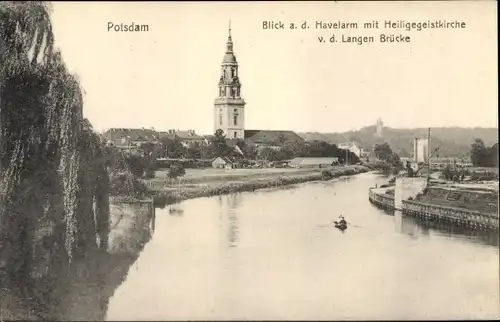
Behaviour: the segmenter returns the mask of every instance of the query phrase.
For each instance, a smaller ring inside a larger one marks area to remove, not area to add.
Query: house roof
[[[143,129],[121,128],[112,128],[104,132],[102,136],[108,140],[113,141],[119,140],[124,137],[132,141],[150,141],[157,140],[160,136],[159,132],[155,131],[151,129]]]
[[[221,160],[225,163],[232,163],[234,162],[233,158],[226,156],[222,157],[218,157],[214,158],[212,162],[213,162],[219,159]]]
[[[131,141],[150,141],[157,140],[163,137],[167,137],[173,139],[176,137],[183,141],[200,140],[204,140],[204,137],[197,134],[193,130],[183,131],[156,131],[152,129],[142,129],[120,128],[112,128],[103,133],[103,135],[107,140],[114,141],[119,140],[124,137],[128,138]]]
[[[304,157],[300,158],[296,158],[292,159],[289,163],[292,165],[312,165],[327,164],[331,164],[338,161],[338,157]]]
[[[182,141],[200,141],[206,139],[202,136],[197,134],[193,131],[185,131],[175,130],[177,131],[165,132],[160,132],[161,137],[166,137],[170,139],[174,139],[177,138]]]
[[[355,147],[359,148],[358,144],[355,142],[345,142],[337,144],[338,147],[341,148],[350,148]]]
[[[193,131],[178,131],[174,134],[182,140],[202,140],[205,138],[202,136],[197,134]]]
[[[254,143],[258,143],[271,144],[275,143],[280,144],[282,139],[283,143],[290,142],[302,142],[305,140],[293,131],[265,130],[245,130],[244,133],[245,139],[253,142]]]

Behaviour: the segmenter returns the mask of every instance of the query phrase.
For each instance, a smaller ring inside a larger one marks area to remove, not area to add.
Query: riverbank
[[[438,222],[446,222],[454,225],[463,226],[477,230],[491,230],[498,231],[499,227],[498,206],[498,190],[476,187],[467,187],[467,185],[455,186],[438,185],[426,188],[423,192],[419,193],[413,198],[402,201],[401,211],[406,215],[413,216],[426,220]],[[380,208],[391,210],[395,210],[394,188],[369,188],[369,199],[371,203]]]
[[[340,177],[353,175],[370,171],[368,167],[357,165],[346,167],[316,168],[307,169],[305,168],[299,169],[236,169],[226,170],[216,169],[194,170],[188,169],[185,178],[176,181],[167,178],[165,173],[158,171],[155,179],[145,180],[146,185],[154,195],[155,201],[158,205],[170,204],[189,199],[249,191],[253,191],[261,189],[291,185],[314,181],[327,180]]]

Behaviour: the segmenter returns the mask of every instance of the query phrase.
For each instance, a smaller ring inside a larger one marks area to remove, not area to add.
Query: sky
[[[173,3],[137,2],[128,3],[98,2],[53,2],[52,19],[56,42],[70,70],[78,75],[85,92],[84,114],[99,132],[112,127],[193,130],[201,134],[213,134],[213,111],[230,19],[235,52],[239,65],[239,75],[242,86],[241,93],[247,104],[245,108],[245,128],[250,129],[337,132],[352,130],[374,124],[379,116],[386,126],[400,128],[450,126],[479,127],[497,127],[498,112],[497,71],[497,18],[496,1],[449,2],[183,2]],[[436,19],[465,21],[466,29],[436,29],[406,32],[400,29],[362,29],[364,22],[378,20],[382,26],[385,20],[427,21]],[[314,29],[315,21],[333,22],[338,21],[357,22],[360,28],[353,30],[334,30]],[[148,24],[149,32],[108,32],[109,22],[117,24]],[[381,33],[411,36],[411,43],[379,43],[378,38]],[[375,36],[375,42],[362,45],[339,42],[342,34],[346,36]],[[286,30],[265,30],[262,21],[285,21]],[[289,21],[300,24],[306,20],[311,28],[288,30]],[[318,37],[330,38],[335,33],[338,43],[320,43]]]

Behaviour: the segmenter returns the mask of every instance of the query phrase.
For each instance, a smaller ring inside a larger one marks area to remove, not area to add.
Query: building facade
[[[346,149],[353,153],[354,154],[359,158],[361,157],[363,153],[363,149],[358,146],[355,142],[348,142],[346,143],[341,143],[337,145],[339,149]]]
[[[102,136],[105,140],[108,145],[115,146],[123,150],[134,151],[138,149],[140,145],[147,143],[151,143],[155,144],[159,142],[161,135],[161,133],[153,129],[147,129],[143,128],[139,129],[127,128],[111,128],[102,134]]]
[[[214,107],[214,132],[221,129],[228,139],[244,139],[245,135],[244,131],[245,127],[245,117],[244,112],[245,102],[241,95],[241,85],[238,74],[238,65],[236,57],[233,50],[233,43],[231,35],[231,28],[229,25],[229,34],[227,42],[225,54],[221,66],[221,74],[218,85],[219,91],[218,96],[215,100]]]

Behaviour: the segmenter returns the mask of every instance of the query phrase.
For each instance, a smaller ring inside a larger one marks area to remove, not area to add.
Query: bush
[[[323,170],[321,174],[322,175],[322,179],[324,180],[328,180],[333,178],[334,177],[332,173],[331,172],[327,170]]]

